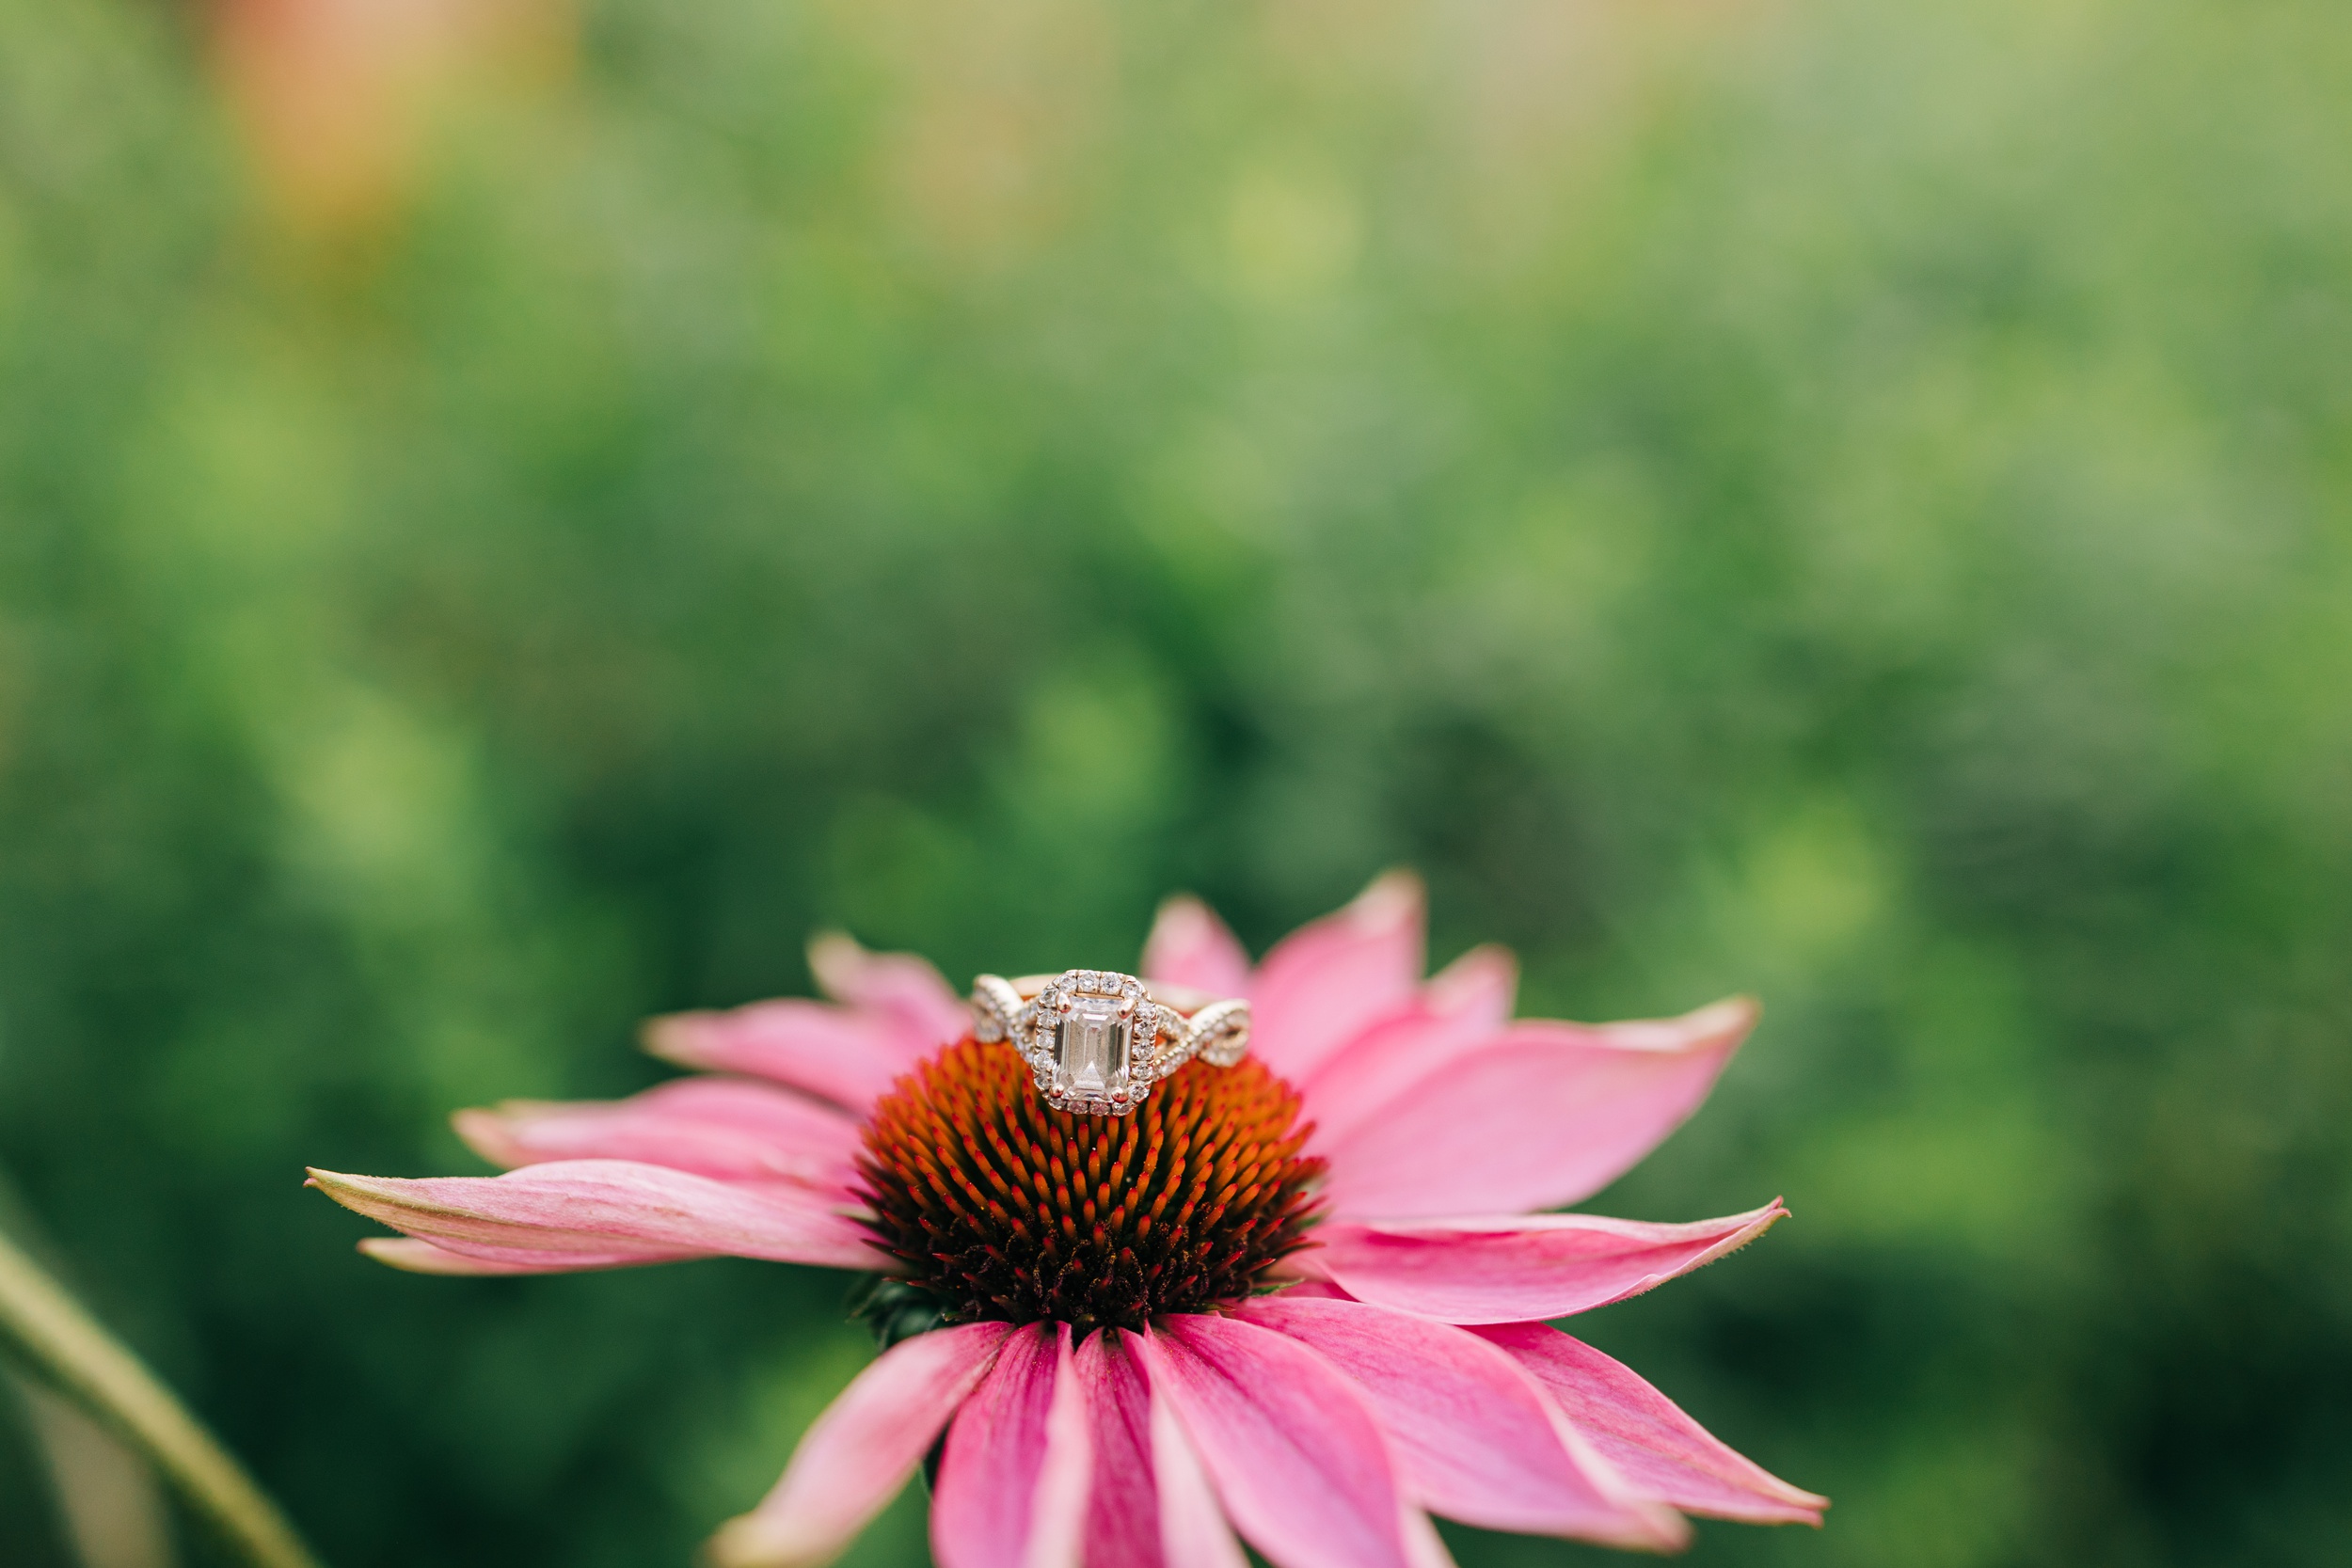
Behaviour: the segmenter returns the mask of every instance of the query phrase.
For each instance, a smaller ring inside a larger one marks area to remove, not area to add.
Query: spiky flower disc
[[[930,1296],[947,1322],[1063,1320],[1082,1335],[1101,1325],[1141,1329],[1155,1314],[1200,1311],[1249,1296],[1269,1265],[1303,1245],[1324,1163],[1305,1156],[1297,1093],[1253,1059],[1224,1069],[1195,1064],[1176,1071],[1134,1115],[1111,1119],[1054,1111],[1033,1086],[1029,1069],[1009,1045],[967,1038],[918,1066],[876,1103],[859,1164],[870,1226],[909,1283]]]

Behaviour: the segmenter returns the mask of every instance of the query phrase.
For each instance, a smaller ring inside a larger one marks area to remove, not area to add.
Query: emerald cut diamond
[[[1121,997],[1080,995],[1067,998],[1066,1008],[1054,1022],[1054,1087],[1062,1096],[1080,1102],[1123,1102],[1131,1086],[1130,1070],[1133,1005]]]
[[[1052,978],[1038,975],[1012,982],[993,974],[977,975],[971,999],[974,1037],[982,1042],[1008,1041],[1029,1068],[1035,1085],[1057,1110],[1089,1116],[1126,1116],[1147,1101],[1155,1082],[1199,1055],[1217,1068],[1232,1066],[1248,1048],[1249,1008],[1243,999],[1215,1001],[1179,987],[1156,995],[1140,978],[1116,972],[1073,969]],[[1184,1011],[1170,999],[1189,999]]]
[[[1065,1111],[1096,1116],[1124,1116],[1149,1097],[1157,1040],[1172,1015],[1151,1000],[1141,980],[1113,972],[1073,970],[1042,985],[1032,1004],[1022,1008],[1014,1030],[1017,1043],[1051,1104]]]

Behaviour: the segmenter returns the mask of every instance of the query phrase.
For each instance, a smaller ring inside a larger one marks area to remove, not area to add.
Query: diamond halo
[[[1234,1065],[1248,1050],[1249,1004],[1238,999],[1213,1001],[1164,987],[1159,994],[1136,976],[1116,972],[1072,969],[1057,976],[1032,976],[1013,982],[989,974],[976,978],[971,998],[975,1037],[984,1041],[1009,1040],[1030,1067],[1034,1085],[1057,1110],[1090,1116],[1127,1116],[1147,1099],[1152,1085],[1198,1054],[1219,1069]]]

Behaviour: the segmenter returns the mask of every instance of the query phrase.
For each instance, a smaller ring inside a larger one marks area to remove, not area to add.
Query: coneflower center
[[[1140,1328],[1157,1313],[1200,1311],[1250,1295],[1270,1265],[1303,1245],[1324,1164],[1305,1155],[1297,1093],[1252,1058],[1226,1069],[1193,1062],[1153,1087],[1147,1102],[1125,1117],[1096,1117],[1053,1110],[1032,1085],[1030,1069],[1009,1045],[964,1039],[921,1065],[877,1103],[859,1162],[870,1226],[907,1284],[933,1301],[945,1321],[1066,1321],[1082,1334],[1101,1325]]]

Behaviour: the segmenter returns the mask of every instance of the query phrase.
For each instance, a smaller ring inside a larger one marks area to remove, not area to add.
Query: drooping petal
[[[1166,1568],[1153,1452],[1151,1399],[1142,1368],[1115,1330],[1091,1334],[1074,1353],[1075,1376],[1087,1394],[1094,1467],[1082,1559],[1088,1568]]]
[[[1516,979],[1516,962],[1504,949],[1488,947],[1469,951],[1387,1016],[1368,1025],[1327,1057],[1299,1085],[1309,1117],[1317,1124],[1316,1148],[1344,1137],[1379,1114],[1401,1094],[1472,1049],[1494,1040],[1507,1022]]]
[[[836,1001],[886,1021],[918,1056],[962,1037],[971,1024],[966,1006],[930,961],[913,954],[871,953],[844,933],[822,933],[810,942],[807,957],[811,971],[820,989]]]
[[[768,1079],[818,1097],[861,1116],[893,1081],[940,1042],[917,1043],[921,1037],[880,1015],[802,999],[783,999],[752,1004],[729,1010],[683,1012],[652,1019],[644,1027],[644,1046],[656,1056],[687,1067]]]
[[[1460,1054],[1399,1093],[1340,1137],[1318,1140],[1317,1148],[1330,1164],[1328,1193],[1335,1215],[1344,1218],[1513,1212],[1561,1206],[1588,1196],[1629,1168],[1694,1111],[1756,1020],[1755,1004],[1736,998],[1675,1020],[1588,1025],[1522,1021],[1489,1043]]]
[[[1211,1479],[1225,1513],[1251,1544],[1279,1568],[1409,1568],[1415,1558],[1406,1540],[1410,1501],[1401,1491],[1380,1427],[1363,1395],[1336,1370],[1295,1339],[1251,1323],[1213,1316],[1179,1315],[1163,1319],[1157,1332],[1130,1340],[1141,1346],[1154,1397],[1167,1399]]]
[[[1788,1213],[1777,1201],[1744,1214],[1688,1224],[1657,1224],[1580,1214],[1544,1214],[1492,1218],[1327,1224],[1312,1233],[1319,1244],[1293,1258],[1289,1267],[1306,1277],[1329,1280],[1356,1298],[1452,1323],[1473,1324],[1538,1321],[1586,1311],[1637,1294],[1743,1246]]]
[[[369,1258],[404,1272],[447,1276],[505,1276],[544,1273],[575,1273],[601,1266],[628,1266],[640,1260],[634,1258],[617,1258],[609,1265],[580,1262],[575,1255],[562,1255],[558,1260],[547,1264],[500,1263],[458,1254],[414,1237],[369,1237],[358,1243],[358,1250]]]
[[[730,1255],[860,1270],[885,1266],[859,1226],[803,1187],[727,1183],[667,1168],[626,1161],[573,1161],[533,1165],[496,1178],[386,1179],[311,1170],[310,1182],[348,1208],[451,1252],[489,1261],[535,1268],[597,1268]]]
[[[777,1484],[753,1512],[732,1520],[714,1536],[707,1551],[719,1568],[810,1568],[836,1557],[903,1486],[938,1433],[989,1370],[1012,1328],[1001,1323],[975,1323],[919,1335],[893,1346],[859,1374],[811,1426]]]
[[[1077,1568],[1089,1498],[1092,1449],[1086,1390],[1074,1372],[1071,1330],[1063,1323],[1038,1323],[1017,1329],[1008,1338],[992,1370],[955,1418],[943,1455],[931,1513],[932,1552],[942,1568]]]
[[[1190,1439],[1186,1436],[1168,1399],[1155,1396],[1149,1401],[1152,1469],[1156,1483],[1161,1549],[1168,1568],[1247,1568],[1246,1557],[1215,1495]],[[1142,1353],[1138,1336],[1122,1331],[1122,1343],[1139,1365]]]
[[[1818,1523],[1829,1500],[1780,1481],[1716,1439],[1652,1386],[1626,1367],[1565,1333],[1541,1323],[1524,1323],[1470,1330],[1502,1348],[1544,1383],[1574,1426],[1638,1488],[1666,1504],[1692,1513],[1756,1522]]]
[[[844,1113],[809,1098],[747,1080],[705,1077],[675,1080],[623,1101],[596,1102],[507,1101],[494,1108],[461,1111],[452,1119],[462,1138],[487,1161],[512,1168],[560,1160],[617,1159],[657,1164],[723,1180],[788,1180],[846,1195],[860,1137],[859,1124]]]
[[[1142,974],[1148,980],[1185,986],[1218,998],[1242,996],[1248,988],[1250,966],[1246,951],[1218,917],[1201,901],[1186,895],[1167,899],[1160,907],[1142,957]]]
[[[1279,1073],[1297,1083],[1310,1075],[1324,1059],[1367,1026],[1406,1001],[1420,984],[1425,957],[1423,896],[1421,882],[1407,873],[1391,872],[1379,878],[1347,906],[1292,933],[1271,949],[1248,984],[1252,1013],[1252,1050]]]
[[[1615,1545],[1667,1549],[1682,1544],[1688,1531],[1673,1513],[1649,1504],[1577,1434],[1533,1376],[1496,1347],[1462,1329],[1356,1302],[1275,1297],[1247,1303],[1237,1315],[1301,1341],[1354,1380],[1372,1402],[1416,1500],[1434,1512],[1488,1528],[1576,1537]]]

